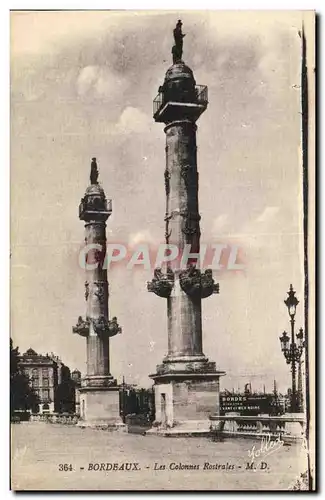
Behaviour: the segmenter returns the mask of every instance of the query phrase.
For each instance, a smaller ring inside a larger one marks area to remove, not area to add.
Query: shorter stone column
[[[106,250],[106,221],[112,212],[111,200],[107,200],[103,189],[98,182],[98,172],[96,160],[94,157],[91,166],[90,183],[79,207],[79,218],[85,222],[86,264],[87,279],[85,284],[86,318],[80,317],[72,332],[86,338],[87,348],[87,374],[81,381],[81,385],[78,390],[80,403],[80,420],[78,425],[105,428],[124,428],[119,409],[119,393],[120,387],[110,372],[109,357],[109,346],[110,338],[122,332],[116,317],[109,319],[109,310],[108,305],[109,291],[107,276],[107,271],[104,265],[104,261]]]

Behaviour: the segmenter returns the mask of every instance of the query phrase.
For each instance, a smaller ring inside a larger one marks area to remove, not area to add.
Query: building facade
[[[73,392],[69,389],[72,387],[71,380],[70,370],[59,358],[52,353],[44,355],[38,353],[30,347],[25,353],[20,356],[19,366],[29,379],[31,386],[40,401],[32,411],[36,413],[51,412],[63,412],[65,411],[74,412],[75,402]]]

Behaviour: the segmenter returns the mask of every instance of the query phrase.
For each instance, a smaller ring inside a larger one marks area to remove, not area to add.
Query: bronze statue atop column
[[[173,31],[174,36],[175,44],[172,49],[173,60],[173,64],[175,64],[181,61],[182,60],[183,46],[183,39],[186,35],[182,33],[182,23],[179,19],[174,30]]]

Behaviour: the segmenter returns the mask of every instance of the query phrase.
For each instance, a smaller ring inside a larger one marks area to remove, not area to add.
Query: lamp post
[[[287,363],[287,364],[291,364],[292,382],[291,411],[293,413],[298,413],[301,409],[301,397],[297,398],[296,379],[296,364],[299,363],[304,347],[304,333],[302,328],[300,328],[296,336],[297,342],[295,342],[295,338],[294,329],[296,309],[299,302],[295,295],[296,293],[291,284],[288,293],[287,291],[288,297],[284,302],[288,309],[291,327],[291,343],[287,332],[283,332],[280,338],[281,348]]]

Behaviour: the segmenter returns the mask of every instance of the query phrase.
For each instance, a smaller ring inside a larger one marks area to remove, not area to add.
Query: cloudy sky
[[[85,314],[84,274],[78,265],[78,252],[84,237],[83,224],[78,218],[78,206],[89,181],[90,159],[97,156],[101,183],[108,197],[113,199],[113,212],[107,227],[108,241],[132,245],[145,240],[155,245],[163,241],[165,202],[164,177],[164,127],[152,120],[152,102],[171,62],[172,30],[178,18],[182,18],[185,37],[183,59],[193,70],[197,82],[209,87],[209,106],[198,122],[198,167],[200,175],[201,242],[238,244],[245,254],[246,269],[243,273],[224,272],[216,277],[220,283],[220,294],[203,301],[203,341],[205,354],[227,373],[221,383],[228,389],[241,387],[250,380],[254,389],[271,388],[275,377],[283,391],[290,383],[290,374],[280,349],[278,336],[290,326],[283,300],[291,282],[303,300],[302,182],[300,143],[300,13],[190,12],[15,12],[11,14],[11,139],[12,337],[22,352],[31,346],[38,352],[56,352],[70,368],[85,370],[85,339],[71,333],[77,317]],[[147,386],[151,383],[148,374],[153,373],[167,351],[167,326],[166,301],[146,291],[146,283],[153,273],[140,269],[132,272],[120,266],[110,270],[110,310],[123,327],[123,333],[111,340],[111,371],[114,376]],[[297,326],[303,325],[303,303],[297,311]]]

